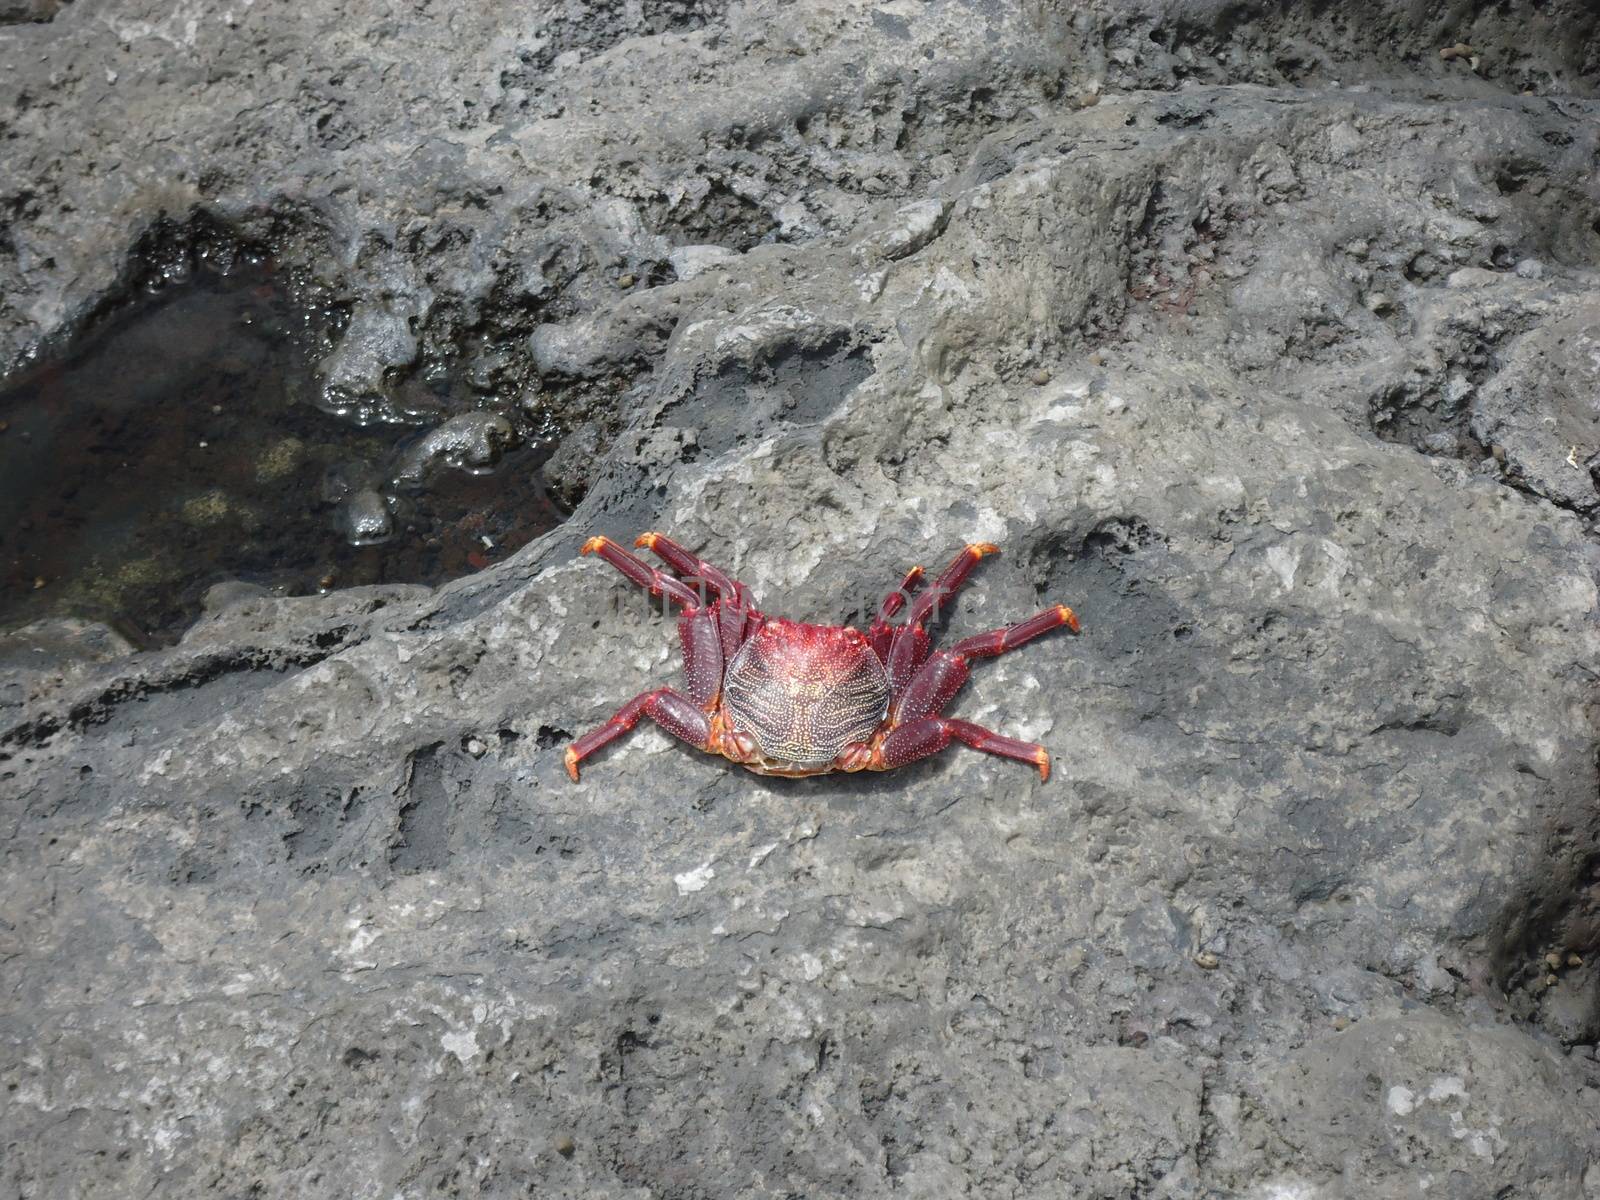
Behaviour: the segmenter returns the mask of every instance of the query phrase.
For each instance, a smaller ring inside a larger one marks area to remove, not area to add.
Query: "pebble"
[[[635,275],[628,273],[618,277],[617,284],[619,287],[624,289],[632,287],[636,281]]]
[[[499,458],[503,449],[516,443],[516,433],[510,422],[499,413],[477,410],[458,415],[426,433],[405,452],[395,470],[394,479],[397,484],[419,484],[432,466],[442,464],[472,472],[481,472],[490,468]]]
[[[390,536],[393,529],[392,520],[384,497],[374,490],[363,489],[353,493],[341,502],[337,514],[338,527],[351,545],[369,545],[381,542]]]
[[[575,1141],[570,1135],[561,1135],[554,1141],[554,1150],[564,1158],[571,1158],[575,1150]]]
[[[377,420],[387,409],[385,372],[413,363],[418,355],[418,343],[409,323],[410,314],[392,309],[383,303],[357,305],[339,342],[318,366],[323,378],[321,406],[336,415],[343,415],[359,421]]]
[[[1208,950],[1200,952],[1193,957],[1196,965],[1205,970],[1214,970],[1220,965],[1220,959],[1214,952]]]

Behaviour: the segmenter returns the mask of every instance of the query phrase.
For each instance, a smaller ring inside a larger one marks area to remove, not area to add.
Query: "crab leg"
[[[1048,779],[1050,768],[1049,754],[1042,746],[1003,736],[969,722],[951,718],[927,717],[896,728],[881,739],[869,767],[875,770],[892,769],[937,753],[955,740],[988,753],[1036,765],[1043,781]]]
[[[898,697],[908,685],[928,654],[930,640],[922,622],[962,586],[973,569],[982,558],[998,551],[997,547],[985,542],[965,546],[929,588],[913,600],[905,622],[894,629],[886,662],[886,668],[893,696]]]
[[[695,556],[664,535],[648,531],[637,538],[636,545],[649,549],[674,569],[687,577],[686,582],[695,586],[704,606],[708,591],[715,592],[721,599],[718,622],[722,646],[722,657],[724,662],[732,658],[750,630],[749,617],[754,613],[747,603],[746,587],[716,567]]]
[[[880,661],[887,662],[895,631],[889,622],[907,602],[911,595],[922,584],[925,572],[920,565],[909,570],[899,587],[884,596],[876,617],[869,628],[868,635],[869,642]]]
[[[724,666],[723,644],[720,636],[718,615],[714,609],[698,609],[684,612],[679,618],[678,629],[683,652],[684,670],[690,699],[703,709],[708,708],[720,693]]]
[[[718,568],[697,557],[664,535],[653,532],[645,532],[636,539],[635,546],[650,550],[676,571],[688,577],[689,583],[706,583],[723,598],[743,607],[745,588]]]
[[[951,648],[948,653],[969,658],[994,657],[1013,649],[1051,630],[1065,626],[1076,635],[1080,629],[1078,619],[1071,609],[1064,605],[1056,605],[1025,620],[996,630],[964,639]]]
[[[899,587],[884,596],[874,627],[887,624],[890,619],[895,616],[922,583],[925,576],[924,569],[919,565],[909,571]]]
[[[566,771],[575,782],[579,779],[579,765],[581,761],[634,728],[642,716],[648,716],[666,732],[704,751],[709,744],[711,728],[710,716],[686,698],[667,686],[638,696],[626,704],[605,724],[574,740],[565,751]]]
[[[940,713],[968,678],[970,659],[996,656],[1063,625],[1076,633],[1079,627],[1076,616],[1067,607],[1058,605],[1022,622],[965,639],[948,650],[936,651],[923,663],[904,690],[894,701],[891,718],[896,726]]]
[[[927,717],[940,715],[969,677],[968,659],[938,650],[924,662],[901,695],[891,703],[890,718],[893,726],[898,727]]]
[[[598,536],[589,538],[582,546],[580,555],[595,553],[615,567],[632,582],[649,590],[652,595],[664,595],[678,604],[691,608],[699,607],[698,598],[694,591],[680,581],[644,563],[607,537]]]
[[[931,613],[937,616],[937,609],[963,585],[974,568],[982,558],[998,552],[998,547],[986,542],[966,545],[928,590],[922,593],[914,600],[906,621],[907,626],[920,625]]]

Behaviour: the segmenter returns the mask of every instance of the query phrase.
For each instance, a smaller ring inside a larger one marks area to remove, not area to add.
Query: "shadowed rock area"
[[[324,408],[370,419],[405,405],[408,387],[443,370],[564,438],[546,473],[573,517],[508,560],[439,588],[372,586],[295,599],[222,588],[178,646],[132,655],[109,628],[61,618],[1,636],[0,1191],[21,1196],[441,1196],[1600,1197],[1600,786],[1595,729],[1600,422],[1600,22],[1588,3],[805,3],[157,5],[0,4],[0,361],[19,370],[66,342],[202,234],[266,248],[304,302],[339,315],[319,375]],[[674,628],[579,542],[660,528],[748,582],[763,610],[801,620],[858,622],[913,563],[937,568],[966,540],[1000,542],[947,623],[961,637],[1067,602],[1084,625],[979,666],[951,713],[1052,748],[1053,776],[961,748],[890,774],[768,781],[643,728],[566,779],[564,744],[677,671]]]

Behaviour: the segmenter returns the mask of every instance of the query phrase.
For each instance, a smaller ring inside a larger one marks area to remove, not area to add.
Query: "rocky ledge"
[[[447,365],[565,436],[549,473],[575,514],[511,560],[436,590],[387,586],[291,600],[225,587],[179,646],[134,655],[103,627],[34,627],[0,644],[1,1191],[18,1196],[872,1196],[1600,1197],[1600,812],[1595,733],[1600,416],[1600,29],[1589,4],[1121,2],[389,4],[383,2],[0,4],[0,357],[21,367],[189,255],[264,249],[330,319],[324,400],[380,413],[402,380]],[[1065,601],[1084,625],[982,666],[952,711],[1054,750],[1053,777],[962,749],[887,775],[766,781],[642,730],[568,781],[563,744],[677,668],[672,627],[577,544],[661,528],[748,581],[766,610],[810,621],[856,619],[915,562],[935,567],[968,539],[1002,544],[947,624],[959,636]]]

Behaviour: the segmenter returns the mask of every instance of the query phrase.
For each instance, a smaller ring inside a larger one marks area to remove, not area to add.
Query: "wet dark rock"
[[[1180,3],[819,5],[456,6],[443,20],[352,1],[177,17],[151,0],[6,27],[20,68],[0,75],[6,115],[0,345],[13,361],[137,279],[180,272],[192,250],[139,224],[201,208],[240,245],[265,244],[326,316],[324,379],[359,417],[428,421],[406,470],[490,452],[500,403],[563,443],[545,470],[572,521],[499,558],[513,527],[451,524],[463,576],[438,589],[380,586],[217,602],[176,647],[0,671],[3,1182],[26,1195],[1088,1196],[1592,1196],[1600,1186],[1600,825],[1594,711],[1597,616],[1592,344],[1600,239],[1594,6]],[[746,581],[762,608],[801,620],[866,620],[911,564],[938,567],[968,539],[1002,544],[944,623],[959,638],[1068,602],[1084,626],[979,665],[951,712],[1051,748],[1052,778],[961,748],[889,775],[765,781],[642,727],[567,779],[564,745],[676,671],[674,626],[580,541],[664,529]],[[518,495],[523,449],[492,476],[437,475]],[[472,393],[409,409],[454,369]],[[330,504],[376,486],[359,468],[339,477]],[[399,490],[397,528],[439,492]]]
[[[393,522],[387,502],[382,495],[372,489],[364,489],[352,493],[339,503],[336,519],[343,534],[352,545],[374,545],[386,540],[393,531]]]
[[[329,411],[361,423],[383,420],[391,414],[386,381],[390,374],[413,364],[419,349],[406,315],[387,306],[365,305],[356,308],[338,344],[323,360],[320,366],[325,382],[322,402]]]
[[[499,459],[504,449],[515,441],[516,431],[508,419],[498,413],[475,411],[459,415],[422,435],[402,456],[394,471],[393,482],[403,485],[420,483],[433,469],[445,467],[468,471],[483,471],[493,466]]]
[[[128,656],[136,648],[127,638],[104,624],[71,618],[52,618],[35,622],[0,635],[0,672],[48,671],[65,664],[110,662]]]
[[[377,489],[382,481],[381,472],[369,463],[357,460],[332,463],[323,474],[320,497],[324,504],[337,505],[356,492]]]
[[[552,496],[565,508],[570,510],[576,507],[587,493],[600,469],[603,446],[599,432],[591,427],[580,429],[563,439],[544,467],[544,475]]]

